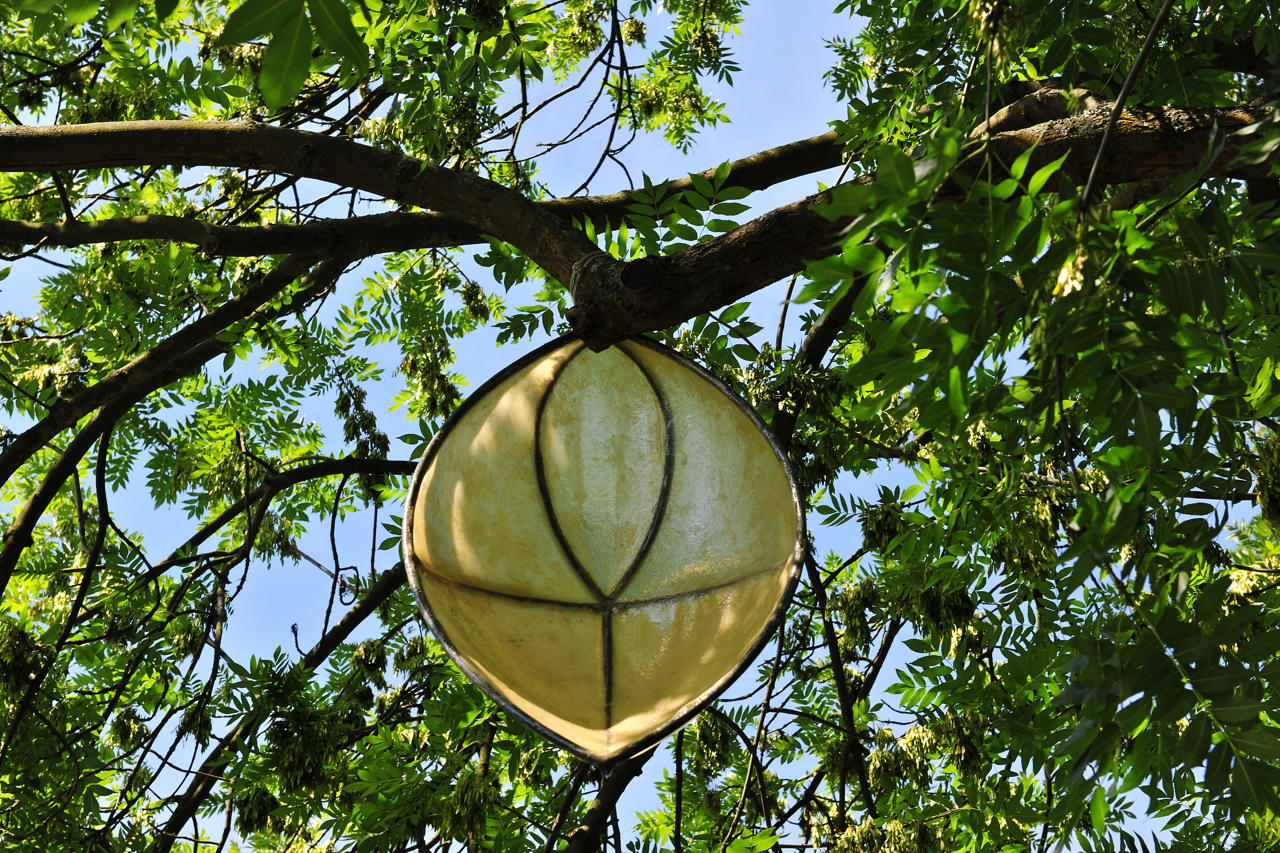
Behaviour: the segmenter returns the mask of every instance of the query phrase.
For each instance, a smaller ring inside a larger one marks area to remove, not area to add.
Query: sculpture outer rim
[[[429,443],[414,471],[407,494],[402,523],[402,552],[408,582],[422,616],[431,632],[454,663],[475,685],[502,709],[542,736],[587,762],[604,770],[648,750],[689,723],[752,665],[779,628],[789,608],[807,552],[807,540],[805,518],[791,464],[772,433],[753,408],[709,370],[669,347],[644,336],[633,336],[624,340],[677,359],[710,383],[750,419],[759,430],[782,467],[788,484],[797,521],[795,545],[785,587],[773,612],[762,628],[755,642],[736,667],[728,672],[695,703],[674,716],[670,721],[629,745],[622,753],[606,758],[595,755],[550,729],[516,706],[468,664],[437,620],[417,577],[419,565],[413,550],[414,507],[420,486],[443,441],[472,407],[490,391],[530,364],[567,345],[580,340],[576,334],[570,333],[553,339],[512,362],[479,386],[447,417]]]

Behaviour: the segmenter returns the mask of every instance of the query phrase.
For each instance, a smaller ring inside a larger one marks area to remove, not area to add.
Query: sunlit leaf
[[[305,13],[299,10],[295,16],[287,20],[273,36],[263,56],[260,85],[269,109],[277,109],[290,101],[301,89],[310,71],[311,57],[311,33]]]
[[[219,44],[234,44],[251,40],[267,35],[273,35],[272,44],[276,35],[295,23],[291,24],[302,12],[303,0],[247,0],[232,12],[218,37]]]

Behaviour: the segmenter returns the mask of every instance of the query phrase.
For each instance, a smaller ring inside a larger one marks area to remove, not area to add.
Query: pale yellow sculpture
[[[566,337],[517,362],[477,391],[447,423],[425,454],[409,490],[404,531],[407,574],[428,622],[459,666],[497,701],[549,736],[591,761],[605,763],[636,753],[682,725],[740,673],[771,632],[794,583],[802,548],[801,513],[787,465],[749,408],[711,376],[669,350],[645,339],[628,340],[599,354]]]

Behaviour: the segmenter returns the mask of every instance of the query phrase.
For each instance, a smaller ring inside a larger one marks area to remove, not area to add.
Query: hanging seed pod
[[[500,704],[536,729],[589,760],[603,764],[637,753],[688,721],[744,669],[771,633],[789,597],[802,556],[802,516],[789,468],[752,410],[710,374],[664,347],[638,337],[596,354],[573,338],[558,339],[516,362],[471,395],[429,445],[411,484],[404,519],[404,545],[408,576],[427,622],[458,665]]]

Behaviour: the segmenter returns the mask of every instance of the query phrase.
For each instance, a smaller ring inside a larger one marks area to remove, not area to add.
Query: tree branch
[[[180,798],[164,826],[158,833],[153,846],[154,853],[168,853],[182,830],[221,779],[220,772],[243,743],[252,737],[269,715],[270,708],[259,706],[250,711],[233,730],[218,743],[195,773],[195,778]],[[382,574],[361,599],[301,660],[302,665],[314,670],[371,614],[405,583],[406,576],[403,564],[399,562],[394,568]]]
[[[16,568],[22,552],[33,543],[33,533],[40,518],[66,480],[75,473],[81,460],[95,441],[109,429],[127,412],[133,401],[114,402],[99,410],[70,442],[50,468],[41,482],[18,512],[13,524],[4,534],[0,551],[0,594],[2,594]]]
[[[1268,175],[1271,160],[1249,164],[1232,163],[1241,146],[1232,143],[1230,133],[1267,118],[1273,111],[1257,105],[1211,109],[1195,109],[1166,106],[1153,108],[1127,107],[1121,111],[1106,156],[1099,166],[1098,182],[1112,184],[1179,175],[1197,167],[1208,151],[1215,132],[1223,149],[1210,164],[1206,177],[1248,178]],[[1010,164],[1027,149],[1034,149],[1027,169],[1035,169],[1067,154],[1060,171],[1078,185],[1083,185],[1106,130],[1113,104],[1100,101],[1096,107],[1075,115],[996,133],[987,140],[991,151],[1001,163]],[[980,175],[980,168],[974,164],[968,171]]]
[[[576,304],[567,318],[579,336],[594,349],[600,350],[630,335],[665,328],[737,300],[777,280],[802,270],[806,261],[829,255],[843,223],[831,221],[817,211],[830,195],[823,192],[773,210],[727,233],[690,247],[674,255],[641,259],[625,263],[601,257],[589,274],[580,276],[571,289]]]
[[[196,370],[211,359],[228,351],[234,344],[217,339],[218,332],[243,319],[251,323],[264,322],[299,309],[330,290],[348,261],[334,258],[317,266],[311,277],[312,283],[283,306],[269,307],[262,305],[304,271],[312,259],[291,257],[280,264],[259,283],[237,298],[180,330],[130,363],[51,410],[45,418],[14,438],[0,455],[0,483],[12,476],[27,459],[62,430],[74,425],[82,416],[101,408],[91,425],[110,413],[110,422],[122,416],[130,407],[161,387]],[[5,536],[0,551],[0,594],[5,588],[22,551],[31,543],[31,533],[41,513],[71,473],[79,456],[69,465],[64,465],[70,449],[48,475]],[[78,448],[90,426],[73,443]],[[246,298],[252,290],[256,299]]]
[[[377,224],[394,224],[434,241],[453,228],[451,237],[469,241],[483,232],[517,246],[552,275],[572,286],[576,303],[571,322],[592,348],[602,348],[630,334],[666,327],[739,298],[804,267],[804,261],[830,252],[840,227],[815,213],[822,194],[781,207],[731,232],[671,256],[631,262],[597,261],[575,281],[574,264],[597,249],[568,223],[573,216],[605,220],[623,213],[628,194],[533,203],[517,192],[481,178],[347,140],[253,123],[162,121],[0,129],[0,171],[43,171],[147,165],[240,167],[275,171],[349,186],[402,202],[431,208],[441,215],[431,219],[376,220],[351,226],[353,246]],[[1112,142],[1098,172],[1099,182],[1114,183],[1179,174],[1199,165],[1216,130],[1220,137],[1269,115],[1267,108],[1247,106],[1216,109],[1126,108],[1119,115]],[[1031,169],[1067,154],[1061,173],[1082,185],[1106,128],[1110,105],[1099,101],[1093,110],[994,133],[982,142],[997,169],[1032,147]],[[831,133],[739,160],[742,185],[764,184],[838,163],[838,142]],[[1234,164],[1238,146],[1225,143],[1206,176],[1249,178],[1266,174],[1270,163]],[[168,220],[162,226],[204,242],[238,237]],[[341,239],[327,222],[282,228],[314,229],[318,239]],[[978,175],[988,162],[978,156],[963,163],[960,171]],[[1042,87],[1029,94],[1043,107],[1054,100]],[[74,233],[72,224],[44,233],[49,239]],[[140,228],[126,223],[103,228]],[[1041,109],[1027,112],[1034,119],[1044,114]]]
[[[149,215],[71,222],[32,222],[0,221],[0,244],[64,247],[131,240],[156,240],[194,244],[211,256],[257,256],[289,253],[367,255],[416,249],[448,247],[484,243],[485,233],[475,226],[432,212],[391,212],[374,215],[291,224],[273,224],[240,227],[220,225],[185,216]],[[769,149],[732,162],[729,185],[754,191],[841,164],[841,148],[832,132]],[[536,203],[537,207],[566,220],[589,219],[601,227],[622,222],[633,195],[628,190],[605,195],[556,199]],[[665,182],[671,192],[680,192],[693,187],[693,180],[687,176]],[[714,167],[699,174],[707,180],[715,178]]]
[[[588,806],[583,823],[571,832],[562,853],[594,853],[601,849],[601,840],[619,799],[633,779],[640,774],[644,765],[653,753],[652,749],[624,760],[610,768],[602,781],[595,800]]]
[[[833,250],[844,222],[824,218],[816,209],[829,197],[825,192],[776,209],[727,233],[667,257],[641,259],[625,264],[602,258],[572,289],[576,304],[568,320],[593,349],[601,349],[629,335],[667,327],[731,302],[803,268],[806,260],[820,258]],[[1251,178],[1268,174],[1276,154],[1258,163],[1234,163],[1240,147],[1229,134],[1269,116],[1271,109],[1249,106],[1218,109],[1126,108],[1121,112],[1096,180],[1104,185],[1175,176],[1200,166],[1212,142],[1223,147],[1209,165],[1205,177]],[[998,176],[1023,153],[1031,149],[1029,171],[1066,156],[1060,173],[1078,186],[1085,183],[1110,117],[1112,104],[1098,101],[1097,108],[1066,117],[1040,121],[1041,116],[1059,114],[1055,100],[1066,100],[1062,93],[1047,96],[1042,88],[1027,95],[1037,101],[1035,108],[1011,111],[1002,121],[1003,130],[980,141],[984,155],[963,159],[956,172],[970,178]],[[1020,128],[1011,127],[1017,114],[1039,123]],[[962,187],[953,181],[941,194],[959,195]]]
[[[440,167],[408,156],[344,139],[304,131],[246,122],[141,121],[34,127],[14,126],[0,127],[0,170],[12,172],[151,166],[217,166],[258,169],[320,180],[369,192],[390,200],[430,208],[516,245],[552,275],[567,281],[575,260],[595,247],[566,221],[534,203],[516,191],[467,172]]]

